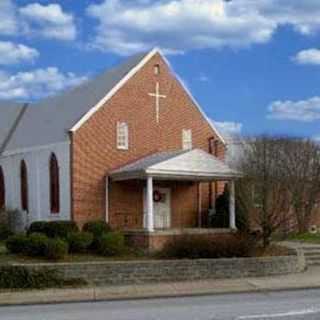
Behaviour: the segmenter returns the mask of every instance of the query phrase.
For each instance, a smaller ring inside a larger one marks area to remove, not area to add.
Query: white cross
[[[156,82],[156,86],[155,93],[149,93],[149,95],[156,98],[156,119],[157,123],[159,123],[159,119],[160,105],[160,98],[166,98],[166,95],[161,95],[160,93],[159,82]]]

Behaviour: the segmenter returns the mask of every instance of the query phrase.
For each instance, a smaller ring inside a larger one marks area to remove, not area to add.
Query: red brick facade
[[[72,173],[72,209],[73,219],[81,225],[88,220],[105,218],[105,176],[111,171],[133,161],[159,151],[178,150],[182,148],[182,129],[192,129],[193,148],[200,148],[208,152],[209,146],[209,138],[213,137],[218,140],[218,158],[224,158],[224,146],[203,116],[199,111],[160,55],[156,54],[101,108],[78,129],[71,135]],[[109,187],[109,220],[112,226],[118,228],[143,228],[143,190],[146,181],[126,181],[124,182],[112,182]],[[162,182],[162,185],[171,187],[172,207],[172,227],[192,227],[197,225],[198,208],[197,183],[187,182]],[[116,126],[118,121],[127,122],[129,127],[129,150],[118,150],[116,146]],[[160,106],[160,123],[156,122],[155,105],[155,99],[147,94],[155,91],[155,85],[158,80],[160,87],[160,93],[166,95],[167,99],[161,99]],[[208,208],[209,200],[208,184],[202,184],[202,207],[204,211]],[[160,67],[160,75],[154,75],[154,67],[157,63]],[[223,187],[221,183],[219,190]]]

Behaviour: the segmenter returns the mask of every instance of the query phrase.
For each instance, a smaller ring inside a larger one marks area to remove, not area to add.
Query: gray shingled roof
[[[4,147],[11,132],[14,127],[19,116],[23,109],[24,104],[20,103],[16,103],[8,101],[0,101],[0,154]]]
[[[129,58],[122,64],[108,71],[92,80],[88,81],[77,87],[60,95],[48,98],[29,106],[23,116],[6,147],[4,151],[9,151],[37,146],[39,146],[68,141],[68,131],[93,107],[106,95],[110,92],[115,85],[134,67],[145,57],[147,53],[143,53]],[[0,130],[6,132],[12,123],[10,120],[8,125],[6,120],[3,119],[1,114],[0,121]],[[10,119],[15,117],[16,112],[13,110],[5,117]],[[0,136],[0,144],[2,139]]]
[[[163,177],[167,179],[181,177],[182,179],[186,179],[190,178],[192,180],[197,179],[201,180],[222,179],[230,179],[240,177],[241,173],[232,169],[222,161],[210,154],[200,149],[192,149],[194,150],[182,151],[162,152],[151,155],[115,170],[110,173],[111,178],[118,180],[141,178],[143,178],[149,175],[153,175],[156,177]]]

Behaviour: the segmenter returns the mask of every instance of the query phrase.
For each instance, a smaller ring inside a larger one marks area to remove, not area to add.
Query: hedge
[[[9,236],[13,235],[13,234],[9,228],[10,227],[6,224],[2,223],[0,223],[0,241],[2,241],[7,240]]]
[[[98,240],[98,253],[104,256],[115,256],[120,255],[126,252],[125,239],[123,234],[119,232],[108,232],[110,233],[103,234]]]
[[[70,233],[67,240],[69,245],[69,252],[72,253],[86,253],[93,241],[93,236],[91,233],[87,232],[76,232],[74,233]]]
[[[37,233],[42,233],[46,235],[51,238],[67,238],[70,233],[79,231],[79,229],[77,225],[74,221],[49,221],[51,222],[43,221],[36,221],[31,224],[28,230],[28,234]]]
[[[188,235],[181,237],[179,237],[170,242],[159,252],[159,256],[163,258],[186,258],[191,259],[214,258],[250,257],[252,251],[255,247],[255,244],[250,236],[242,234],[218,236],[216,238],[193,235]]]

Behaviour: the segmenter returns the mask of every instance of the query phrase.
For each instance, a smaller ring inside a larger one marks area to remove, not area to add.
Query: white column
[[[109,178],[107,175],[105,178],[105,222],[108,223],[109,223]]]
[[[153,232],[154,230],[154,215],[153,196],[153,179],[152,177],[148,177],[147,180],[147,229],[149,232]]]
[[[199,181],[197,188],[198,186],[198,227],[201,228],[202,226],[202,193],[201,184]]]
[[[235,186],[234,181],[230,181],[229,184],[229,227],[232,229],[236,229],[236,225],[235,206]]]

